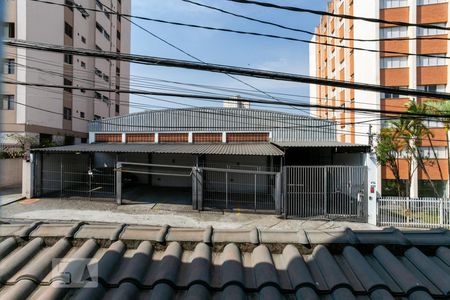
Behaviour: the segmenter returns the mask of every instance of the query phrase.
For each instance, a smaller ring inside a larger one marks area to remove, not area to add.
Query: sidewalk
[[[0,207],[1,207],[23,199],[21,187],[8,187],[4,188],[0,188]]]
[[[372,229],[378,229],[378,227],[364,223],[343,222],[323,220],[314,221],[306,220],[286,220],[273,215],[223,212],[197,211],[187,211],[185,207],[178,207],[174,204],[171,208],[164,206],[160,207],[146,204],[139,204],[118,206],[114,203],[69,199],[31,199],[13,203],[4,207],[0,211],[0,218],[4,220],[37,220],[70,222],[75,221],[123,223],[131,224],[160,226],[167,224],[173,227],[186,227],[203,228],[210,225],[216,228],[227,229],[247,229],[256,227],[261,229],[284,230],[298,230],[302,229],[317,230],[341,230],[348,227],[355,230]]]

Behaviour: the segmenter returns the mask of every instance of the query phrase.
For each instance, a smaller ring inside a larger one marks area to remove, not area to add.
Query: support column
[[[121,173],[122,164],[118,162],[116,165],[116,203],[119,205],[123,204],[122,203],[122,171]]]
[[[281,210],[282,192],[282,186],[281,188],[282,182],[282,173],[280,172],[275,175],[275,196],[274,194],[275,202],[275,209],[277,214],[281,214]]]
[[[367,168],[367,172],[365,193],[364,198],[365,196],[365,203],[367,203],[367,209],[368,223],[373,225],[377,225],[377,218],[378,214],[377,205],[377,186],[378,168],[376,163],[376,159],[375,155],[371,153],[367,153],[365,156],[365,165]]]
[[[28,199],[32,198],[34,193],[33,189],[34,185],[34,181],[33,181],[35,177],[33,175],[34,169],[33,165],[35,157],[35,155],[34,154],[30,154],[30,159],[29,161],[25,160],[22,161],[22,195]]]

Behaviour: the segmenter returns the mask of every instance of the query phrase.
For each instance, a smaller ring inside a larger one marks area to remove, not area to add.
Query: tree
[[[23,158],[27,151],[31,148],[38,145],[39,144],[38,139],[33,136],[30,136],[18,134],[8,134],[7,137],[8,139],[13,141],[14,143],[15,144],[5,146],[5,150],[4,150],[8,155],[9,157],[14,158]]]
[[[392,128],[383,128],[377,138],[377,145],[375,148],[375,153],[377,158],[377,162],[379,165],[387,167],[391,171],[394,176],[395,180],[395,186],[399,197],[407,195],[408,191],[402,191],[402,180],[400,174],[400,163],[399,159],[404,148],[405,148],[404,141],[395,139],[393,139],[395,132]]]
[[[450,139],[450,101],[428,101],[427,104],[431,111],[438,114],[442,116],[439,120],[443,123],[446,133],[447,155],[448,177],[448,183],[449,187],[448,189],[450,192],[450,143],[449,145]],[[450,198],[450,195],[446,195],[449,196]]]
[[[424,162],[424,158],[420,149],[422,141],[425,137],[431,138],[432,134],[421,118],[417,118],[405,116],[395,119],[388,121],[389,127],[382,130],[378,138],[378,144],[376,148],[377,159],[379,164],[388,167],[392,172],[394,176],[399,196],[402,196],[401,189],[401,179],[399,169],[400,158],[407,161],[408,171],[407,169],[408,179],[405,193],[408,197],[410,194],[410,182],[415,172],[420,168],[425,173],[432,188],[437,197],[440,196],[429,174]],[[414,101],[410,101],[406,106],[408,112],[420,114],[424,114],[429,112],[429,107],[425,104],[418,104]]]

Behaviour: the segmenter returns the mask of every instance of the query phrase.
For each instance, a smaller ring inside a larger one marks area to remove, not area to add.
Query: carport
[[[245,198],[253,199],[265,191],[255,189],[254,185],[270,181],[263,176],[275,175],[275,172],[263,173],[268,170],[280,170],[281,158],[284,153],[272,143],[201,144],[126,144],[98,143],[38,149],[33,149],[34,180],[36,195],[43,196],[65,198],[78,197],[92,199],[116,199],[118,204],[139,203],[160,203],[189,205],[196,209],[203,209],[203,195],[209,195],[213,192],[223,194],[229,203],[234,203],[225,196],[238,190],[241,201],[234,205],[243,205]],[[243,177],[248,177],[249,187],[234,188]],[[271,192],[270,201],[275,202],[275,188],[266,183],[266,190]],[[255,172],[261,172],[255,182]],[[276,205],[265,205],[274,210]],[[275,181],[271,179],[270,184],[274,185]],[[255,209],[260,206],[255,203]],[[212,181],[212,174],[216,175]],[[229,188],[222,192],[222,188]]]

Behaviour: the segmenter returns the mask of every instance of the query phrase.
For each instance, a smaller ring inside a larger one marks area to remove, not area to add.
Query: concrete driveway
[[[111,202],[105,202],[70,199],[28,199],[12,203],[0,208],[0,218],[5,221],[16,220],[76,221],[121,223],[159,226],[167,224],[173,227],[205,227],[212,224],[215,228],[232,229],[246,229],[256,227],[262,229],[285,230],[297,230],[301,229],[318,230],[337,230],[347,228],[356,229],[378,229],[378,227],[364,223],[342,222],[323,220],[286,220],[273,215],[253,214],[249,213],[194,211],[188,206],[170,205],[132,204],[119,206]]]
[[[21,187],[5,187],[0,189],[0,207],[4,206],[17,201],[25,198],[22,196],[22,192]]]

